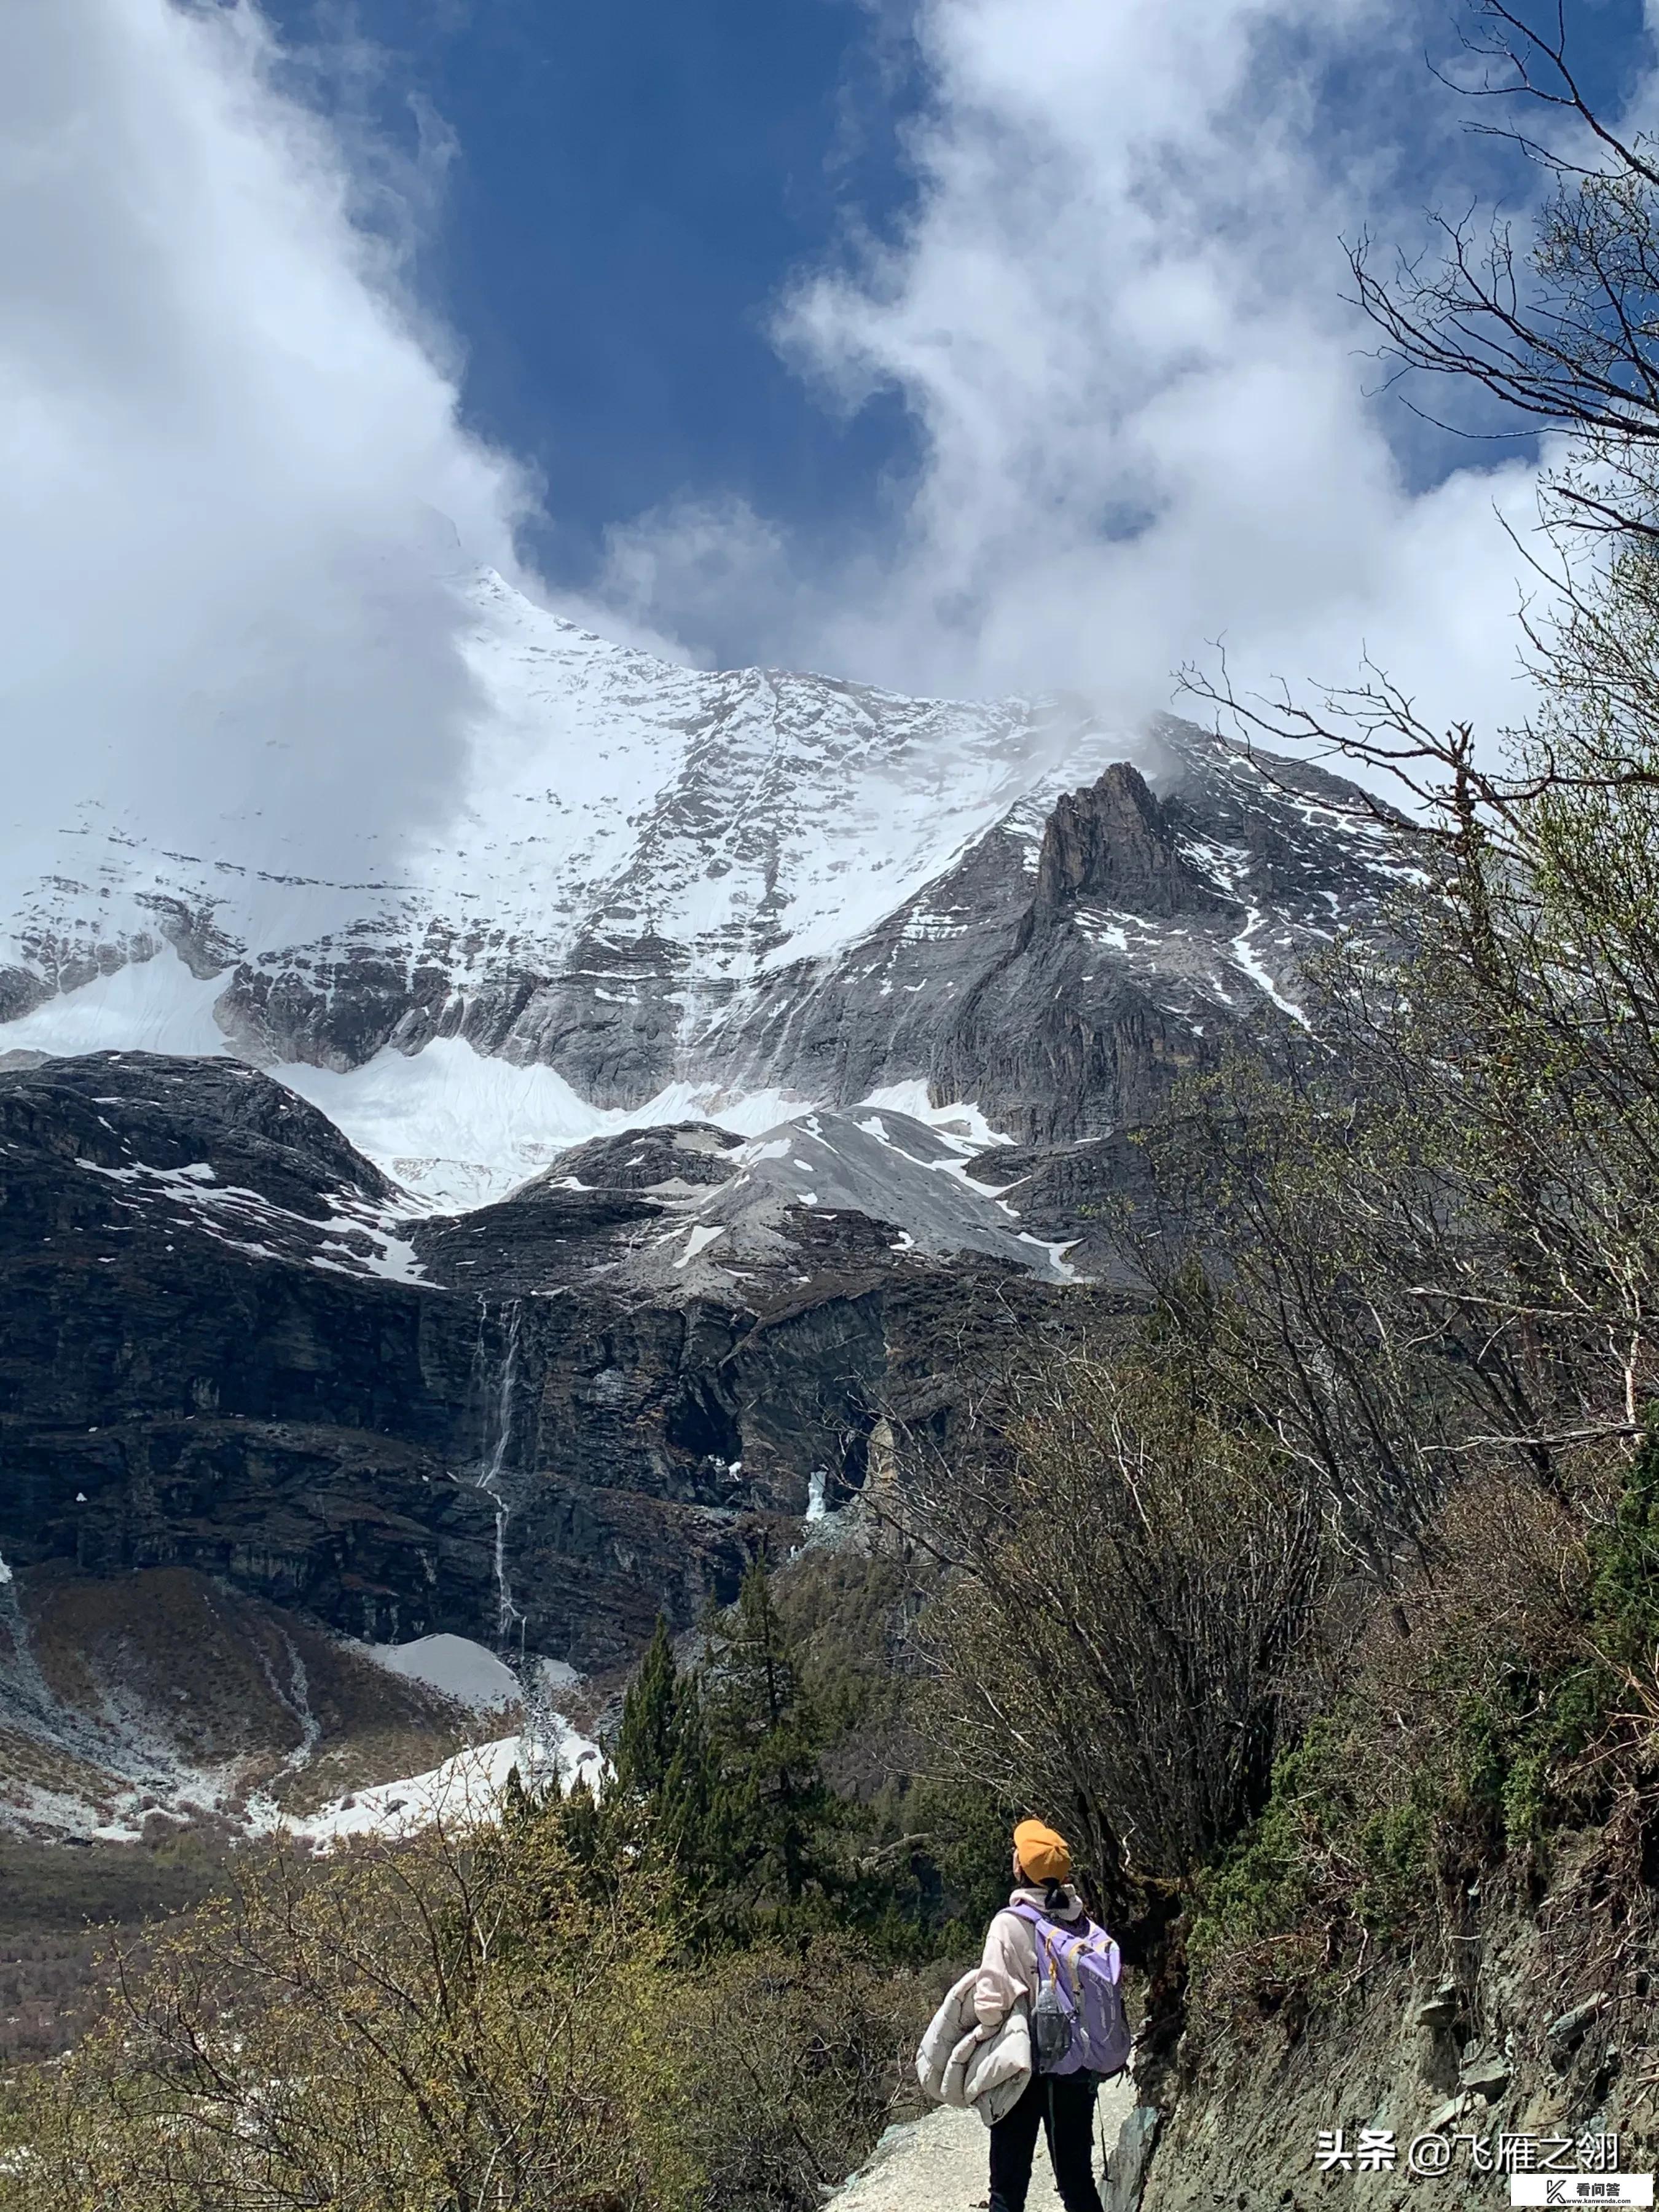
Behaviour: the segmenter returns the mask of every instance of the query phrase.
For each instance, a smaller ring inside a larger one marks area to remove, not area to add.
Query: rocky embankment
[[[1566,1842],[1548,1893],[1533,1899],[1516,1893],[1496,1871],[1470,1879],[1461,1923],[1449,1928],[1443,1954],[1382,1962],[1316,2014],[1256,2014],[1210,2032],[1176,2089],[1149,2169],[1143,2212],[1211,2212],[1214,2206],[1281,2206],[1302,2212],[1339,2200],[1359,2209],[1509,2202],[1505,2169],[1594,2174],[1609,2166],[1651,2174],[1659,2158],[1655,2093],[1659,2069],[1640,1892],[1635,1904],[1605,1881],[1604,1837],[1590,1831]],[[1322,2171],[1322,2137],[1341,2155]],[[1362,2136],[1377,2148],[1362,2160]]]
[[[1509,2202],[1509,2172],[1651,2173],[1659,2160],[1659,2045],[1642,1948],[1620,1939],[1629,1918],[1595,1883],[1604,1838],[1591,1832],[1565,1852],[1549,1896],[1530,1903],[1510,1892],[1486,1903],[1476,1887],[1443,1960],[1385,1961],[1317,2013],[1257,2014],[1207,2032],[1158,2087],[1165,2109],[1139,2105],[1127,2079],[1102,2095],[1102,2198],[1107,2212],[1315,2211],[1336,2201],[1364,2212],[1405,2204],[1440,2207]],[[940,2109],[889,2130],[872,2160],[830,2199],[836,2212],[965,2212],[986,2200],[986,2131],[972,2114]],[[1059,2204],[1039,2148],[1030,2212]]]

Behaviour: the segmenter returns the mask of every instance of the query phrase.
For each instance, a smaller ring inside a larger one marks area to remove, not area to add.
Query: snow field
[[[131,963],[57,997],[0,1028],[0,1050],[39,1051],[55,1057],[108,1050],[149,1052],[176,1056],[215,1056],[227,1050],[227,1040],[213,1016],[212,1006],[224,988],[225,977],[197,979],[170,947],[149,960]]]
[[[343,1840],[368,1836],[397,1838],[441,1821],[450,1828],[476,1827],[496,1818],[510,1774],[516,1769],[526,1788],[546,1786],[556,1779],[565,1789],[579,1778],[595,1779],[605,1765],[600,1748],[557,1717],[549,1739],[518,1733],[463,1750],[425,1773],[350,1793],[307,1818],[280,1823],[284,1832],[320,1850]]]
[[[399,1644],[369,1644],[363,1647],[367,1656],[387,1671],[421,1682],[476,1712],[498,1711],[521,1702],[524,1692],[517,1675],[498,1656],[477,1643],[458,1635],[441,1632]]]
[[[706,1121],[744,1137],[759,1138],[819,1110],[819,1103],[773,1089],[732,1096],[712,1085],[672,1085],[636,1109],[604,1109],[590,1103],[554,1068],[482,1055],[463,1039],[441,1038],[411,1056],[389,1047],[345,1073],[303,1063],[280,1063],[266,1072],[327,1115],[352,1144],[427,1209],[459,1212],[499,1200],[570,1147],[595,1137],[687,1121]],[[169,948],[48,1002],[0,1030],[0,1046],[62,1055],[104,1050],[219,1057],[228,1046],[211,1012],[223,979],[201,981]],[[1006,1140],[972,1102],[932,1106],[925,1082],[915,1079],[877,1088],[863,1103],[919,1121],[965,1155]],[[241,1229],[231,1240],[258,1253],[258,1214],[270,1210],[255,1194],[218,1187],[204,1174],[186,1194]],[[342,1219],[340,1227],[368,1227],[382,1245],[374,1271],[406,1280],[419,1279],[412,1253],[378,1221]]]

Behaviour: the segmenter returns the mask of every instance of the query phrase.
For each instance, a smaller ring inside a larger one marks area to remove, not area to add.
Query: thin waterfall
[[[485,1392],[484,1450],[475,1485],[492,1499],[495,1515],[494,1556],[497,1650],[509,1653],[516,1630],[521,1642],[526,1617],[514,1603],[507,1563],[506,1544],[512,1508],[507,1488],[521,1337],[521,1303],[517,1299],[504,1300],[495,1318],[498,1352]],[[477,1363],[483,1374],[488,1370],[487,1350],[490,1316],[488,1304],[481,1301]]]

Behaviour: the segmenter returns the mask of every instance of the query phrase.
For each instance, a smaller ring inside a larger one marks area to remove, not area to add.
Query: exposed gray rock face
[[[191,859],[147,851],[88,818],[48,878],[13,886],[0,918],[0,1045],[81,1049],[76,995],[146,961],[206,984],[185,1017],[155,1013],[148,985],[131,1043],[188,1030],[188,1049],[230,1048],[258,1062],[343,1071],[453,1039],[518,1066],[553,1067],[592,1107],[635,1110],[678,1084],[719,1115],[721,1099],[769,1091],[833,1108],[899,1083],[923,1083],[935,1104],[968,1100],[1022,1142],[1068,1141],[1145,1117],[1178,1074],[1243,1020],[1292,1018],[1301,961],[1341,926],[1370,927],[1393,868],[1358,794],[1315,769],[1260,763],[1183,723],[1115,732],[1077,702],[920,702],[818,678],[677,670],[586,635],[481,577],[475,665],[493,713],[453,831],[406,856],[396,882],[370,866],[355,885],[284,880],[237,866],[233,852]]]
[[[1571,1838],[1546,1911],[1490,1881],[1474,1893],[1446,1967],[1461,1998],[1450,2018],[1421,2023],[1425,1990],[1413,1976],[1443,1971],[1435,1954],[1382,1961],[1348,2001],[1291,2019],[1266,2008],[1208,2038],[1190,2030],[1159,2090],[1163,2110],[1136,2206],[1143,2212],[1211,2212],[1218,2205],[1311,2207],[1330,2200],[1329,2184],[1314,2167],[1310,2151],[1321,2132],[1342,2128],[1352,2145],[1363,2128],[1389,2132],[1399,2148],[1396,2166],[1343,2174],[1341,2201],[1364,2212],[1386,2212],[1412,2199],[1400,2177],[1419,2138],[1442,2134],[1450,2145],[1443,2166],[1425,2161],[1417,2177],[1424,2205],[1454,2206],[1476,2201],[1471,2147],[1504,2137],[1565,2138],[1571,2159],[1582,2137],[1617,2137],[1624,2171],[1644,2172],[1654,2164],[1649,2085],[1619,2046],[1648,2045],[1646,1995],[1599,2007],[1582,2043],[1570,2054],[1558,2051],[1547,2026],[1569,2000],[1582,2005],[1585,1958],[1552,1940],[1565,1915],[1564,1897],[1583,1897],[1583,1870],[1607,1846],[1593,1825]],[[1459,2087],[1457,2051],[1479,2020],[1488,2056],[1468,2054]]]
[[[711,1598],[728,1596],[757,1543],[781,1540],[817,1483],[833,1503],[859,1486],[879,1415],[939,1401],[940,1331],[967,1343],[1042,1312],[1046,1254],[1021,1243],[1016,1222],[958,1173],[950,1144],[891,1114],[880,1137],[834,1118],[787,1134],[788,1161],[699,1124],[587,1145],[510,1201],[455,1219],[399,1220],[388,1183],[314,1109],[237,1062],[102,1054],[0,1073],[0,1550],[16,1571],[71,1561],[82,1574],[186,1567],[374,1641],[447,1631],[597,1667],[636,1650],[659,1610],[687,1626]],[[919,1233],[872,1217],[865,1203],[908,1217]]]
[[[741,1139],[730,1132],[708,1123],[694,1122],[643,1127],[573,1146],[562,1154],[556,1164],[527,1184],[522,1196],[544,1185],[568,1189],[595,1188],[664,1191],[706,1188],[724,1182],[733,1171],[732,1155],[741,1147]]]
[[[980,1152],[965,1164],[969,1176],[998,1191],[1003,1203],[1013,1208],[1026,1235],[1053,1244],[1066,1239],[1063,1261],[1073,1275],[1105,1285],[1129,1289],[1145,1279],[1133,1256],[1120,1248],[1109,1216],[1110,1202],[1121,1197],[1144,1203],[1152,1196],[1152,1186],[1146,1153],[1130,1131],[1052,1146],[997,1146]]]
[[[806,1115],[746,1143],[707,1123],[632,1132],[574,1148],[500,1203],[410,1225],[413,1248],[433,1276],[491,1297],[592,1285],[681,1297],[693,1291],[744,1299],[805,1281],[830,1254],[836,1267],[871,1264],[898,1273],[912,1256],[945,1259],[979,1254],[1057,1282],[1073,1279],[1058,1249],[1068,1240],[1034,1237],[1000,1194],[986,1185],[982,1148],[891,1109]]]
[[[1242,919],[1242,909],[1182,853],[1175,817],[1158,805],[1138,768],[1123,762],[1107,769],[1092,788],[1060,796],[1048,818],[1038,860],[1035,896],[1022,929],[1034,932],[1048,916],[1072,910],[1085,898],[1149,919],[1192,914],[1229,913]]]
[[[523,1494],[508,1552],[530,1647],[589,1664],[624,1654],[665,1602],[684,1620],[732,1584],[769,1510],[793,1504],[807,1471],[783,1470],[775,1492],[756,1480],[705,1511],[704,1445],[693,1435],[703,1358],[731,1350],[729,1322],[705,1346],[696,1316],[617,1316],[550,1298],[494,1304],[428,1284],[377,1212],[386,1185],[322,1118],[261,1075],[234,1063],[99,1055],[0,1076],[0,1550],[15,1569],[64,1558],[93,1572],[166,1565],[200,1568],[356,1634],[389,1641],[441,1627],[497,1640],[496,1504],[480,1482],[492,1460]],[[582,1422],[583,1378],[621,1363],[629,1374],[637,1424],[621,1450]]]
[[[878,1225],[892,1234],[887,1249],[948,1256],[979,1253],[1055,1280],[1070,1280],[1070,1271],[1048,1243],[1030,1237],[1012,1208],[972,1181],[968,1170],[979,1149],[890,1109],[808,1115],[741,1149],[737,1173],[696,1205],[686,1255],[674,1262],[738,1273],[769,1266],[787,1272],[804,1216],[842,1215]]]

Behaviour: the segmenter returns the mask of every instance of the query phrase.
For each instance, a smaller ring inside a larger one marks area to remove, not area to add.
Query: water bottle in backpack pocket
[[[1121,1991],[1121,1960],[1117,1944],[1092,1921],[1074,1929],[1054,1923],[1032,1906],[1022,1904],[1010,1908],[1033,1927],[1040,1982],[1030,2019],[1035,2064],[1039,2074],[1066,2075],[1085,2070],[1106,2077],[1121,2072],[1128,2061],[1132,2040]]]

